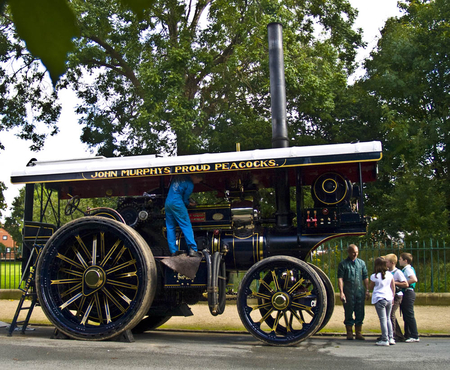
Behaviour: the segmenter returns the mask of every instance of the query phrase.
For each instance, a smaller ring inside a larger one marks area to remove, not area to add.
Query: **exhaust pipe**
[[[283,43],[282,36],[282,25],[278,23],[269,23],[268,28],[269,56],[270,84],[272,123],[272,148],[283,148],[289,146],[288,140],[286,116],[286,93],[284,69]],[[277,228],[285,229],[292,226],[290,211],[290,204],[288,174],[287,170],[277,170],[275,189],[276,197],[276,222]]]
[[[284,69],[283,40],[282,37],[282,25],[278,23],[269,23],[268,28],[269,54],[270,86],[271,98],[272,128],[272,148],[278,148],[287,147],[289,146],[288,142],[286,116],[286,91]]]

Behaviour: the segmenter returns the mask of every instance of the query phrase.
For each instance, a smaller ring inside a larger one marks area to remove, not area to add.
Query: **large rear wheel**
[[[326,293],[322,281],[316,272],[306,263],[296,258],[284,256],[277,256],[267,258],[255,264],[245,275],[239,287],[237,302],[237,307],[242,323],[251,334],[256,338],[271,345],[282,346],[294,345],[304,340],[315,333],[321,327],[326,311]]]
[[[51,237],[42,251],[37,266],[36,285],[39,301],[46,315],[58,330],[72,338],[86,340],[102,340],[114,337],[138,324],[147,313],[154,298],[156,287],[156,270],[154,258],[148,245],[138,233],[127,225],[108,218],[92,216],[80,218],[63,226]]]

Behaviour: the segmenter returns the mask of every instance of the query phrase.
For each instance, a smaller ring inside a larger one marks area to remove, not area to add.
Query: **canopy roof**
[[[301,168],[303,183],[307,184],[323,172],[332,171],[340,172],[353,181],[358,181],[358,167],[360,162],[363,182],[374,181],[376,176],[376,162],[382,158],[382,144],[378,141],[368,142],[265,149],[235,152],[201,154],[184,156],[162,157],[151,155],[112,158],[98,157],[83,159],[44,161],[31,160],[25,168],[14,171],[11,176],[12,184],[46,183],[48,187],[83,197],[114,195],[138,195],[168,184],[172,175],[204,174],[204,184],[217,190],[224,190],[230,181],[248,179],[253,185],[257,182],[265,186],[270,186],[276,176],[276,170],[286,168],[289,172],[289,176],[295,179],[295,168]],[[199,185],[195,191],[206,191],[205,185]]]

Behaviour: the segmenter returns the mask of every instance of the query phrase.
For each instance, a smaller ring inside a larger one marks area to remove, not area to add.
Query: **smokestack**
[[[269,54],[270,83],[272,122],[272,147],[275,148],[289,147],[288,140],[286,117],[286,93],[284,69],[283,43],[282,32],[282,25],[278,23],[269,23],[268,28]]]
[[[268,28],[269,54],[270,84],[271,98],[272,126],[272,148],[283,148],[288,147],[287,125],[286,118],[286,92],[284,70],[283,41],[282,38],[282,26],[278,23],[269,23]],[[275,190],[276,202],[276,224],[278,228],[283,229],[292,227],[290,208],[289,184],[288,173],[286,169],[281,169],[276,172]]]

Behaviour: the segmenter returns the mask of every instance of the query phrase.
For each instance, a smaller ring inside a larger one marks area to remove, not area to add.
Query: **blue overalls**
[[[193,191],[194,185],[190,177],[186,176],[177,176],[172,179],[172,181],[165,204],[166,225],[167,231],[167,237],[169,248],[171,254],[175,253],[178,249],[176,242],[176,226],[178,225],[181,229],[184,235],[187,246],[192,250],[197,251],[197,245],[195,241],[192,227],[186,207],[189,205],[189,198]]]

